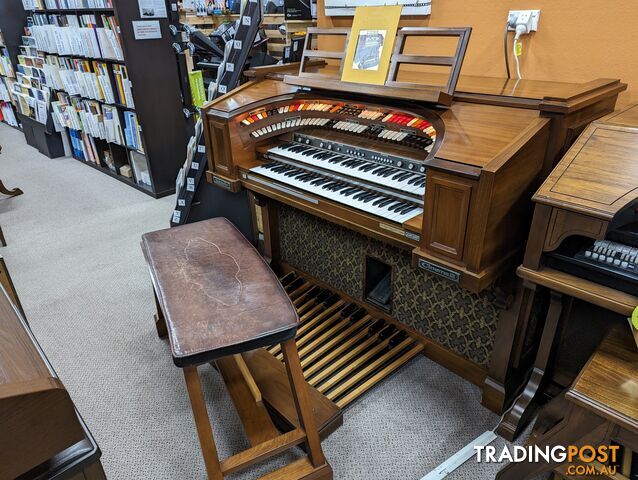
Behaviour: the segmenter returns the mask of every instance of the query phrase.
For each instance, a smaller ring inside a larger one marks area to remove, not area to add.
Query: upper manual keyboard
[[[364,155],[354,155],[316,147],[299,143],[288,143],[268,150],[268,157],[272,159],[280,157],[309,165],[367,182],[391,188],[420,198],[424,195],[425,189],[426,175],[423,173],[401,168],[391,163],[383,162],[381,158],[368,160]]]

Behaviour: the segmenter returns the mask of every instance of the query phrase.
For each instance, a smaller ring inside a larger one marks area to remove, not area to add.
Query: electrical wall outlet
[[[508,25],[508,30],[512,31],[516,31],[516,24],[523,24],[527,26],[527,33],[538,30],[538,23],[540,14],[540,10],[510,10],[508,17],[509,27]]]

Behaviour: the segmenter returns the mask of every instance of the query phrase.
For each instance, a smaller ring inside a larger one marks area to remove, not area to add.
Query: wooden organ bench
[[[316,425],[321,405],[313,412],[315,395],[305,381],[294,340],[299,319],[291,301],[272,271],[254,248],[227,219],[219,218],[170,229],[143,235],[143,248],[149,267],[161,315],[159,333],[168,335],[174,363],[183,370],[207,472],[210,479],[218,480],[303,443],[306,445],[307,456],[263,477],[269,479],[332,479],[332,471],[323,454]],[[198,366],[214,361],[228,387],[252,447],[221,462],[218,456],[198,372]],[[280,434],[268,414],[256,376],[261,376],[260,384],[267,389],[278,389],[290,396],[289,407],[294,406],[294,428]],[[282,380],[277,368],[269,381],[262,378],[269,370],[268,360],[257,366],[248,366],[260,353],[252,351],[275,344],[281,344],[289,387]],[[327,401],[321,397],[317,402]]]

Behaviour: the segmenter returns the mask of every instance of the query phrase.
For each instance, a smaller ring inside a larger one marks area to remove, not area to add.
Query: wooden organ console
[[[531,219],[531,196],[557,160],[588,123],[612,111],[618,94],[627,87],[617,80],[599,80],[578,84],[458,76],[470,29],[400,29],[391,67],[391,80],[383,86],[350,84],[339,81],[343,52],[312,51],[308,40],[298,75],[290,75],[290,66],[267,67],[250,72],[251,80],[205,106],[204,117],[208,161],[207,180],[231,192],[250,191],[256,229],[262,236],[264,253],[283,277],[296,305],[309,305],[301,319],[310,323],[299,348],[314,345],[306,358],[307,380],[330,398],[335,389],[346,396],[378,371],[394,371],[402,352],[419,351],[484,388],[483,404],[500,412],[521,382],[507,349],[495,337],[500,322],[508,322],[514,292],[511,275],[524,247]],[[368,361],[326,377],[313,367],[325,355],[334,360],[359,348],[363,339],[389,328],[370,348],[387,341]],[[403,53],[406,36],[453,36],[460,40],[454,57],[422,57]],[[400,63],[449,65],[451,73],[441,81],[439,74],[398,72]],[[397,350],[396,359],[370,367],[380,353],[404,340],[410,341]],[[348,29],[309,29],[308,35],[348,35]],[[332,383],[331,376],[360,378],[343,389]],[[371,317],[386,323],[371,330]],[[349,317],[361,307],[354,320]]]

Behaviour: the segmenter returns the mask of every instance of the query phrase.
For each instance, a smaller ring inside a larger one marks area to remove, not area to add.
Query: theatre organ
[[[290,75],[289,65],[251,71],[252,80],[204,107],[204,120],[208,159],[207,180],[231,192],[250,191],[257,229],[263,234],[264,252],[284,277],[300,306],[320,293],[330,298],[329,308],[308,330],[322,329],[304,342],[327,355],[357,334],[351,320],[338,328],[339,310],[354,305],[363,308],[361,315],[381,319],[412,342],[424,346],[424,353],[484,388],[484,404],[499,411],[514,389],[515,372],[507,349],[495,340],[496,325],[510,314],[513,281],[506,281],[523,250],[531,218],[531,196],[554,163],[589,122],[613,110],[618,93],[626,87],[618,81],[604,79],[578,84],[458,76],[470,30],[414,28],[399,30],[388,82],[383,86],[349,84],[338,79],[343,52],[315,51],[308,40],[298,75]],[[431,37],[451,36],[459,41],[454,56],[410,56],[402,51],[411,35],[426,41]],[[404,70],[405,64],[448,66],[450,77]],[[308,35],[349,35],[348,29],[326,30],[310,29]],[[318,352],[307,363],[308,368],[322,356]],[[335,322],[334,327],[322,326],[325,319]],[[325,63],[317,63],[317,57],[328,58]]]

